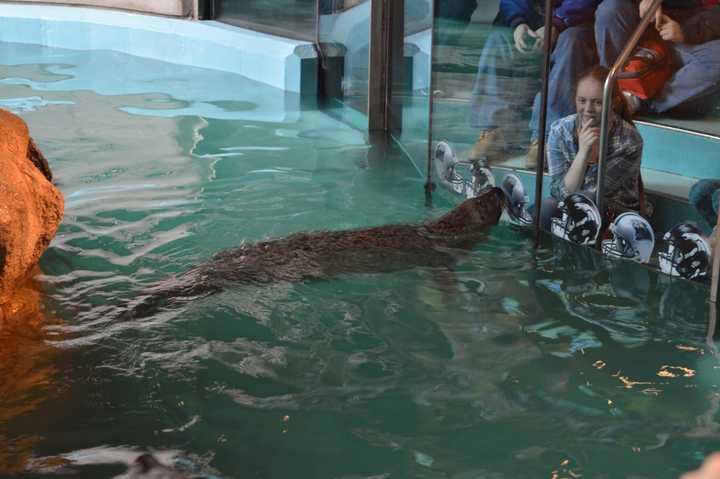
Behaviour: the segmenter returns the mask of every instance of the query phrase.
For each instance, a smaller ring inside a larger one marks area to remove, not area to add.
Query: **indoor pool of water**
[[[64,223],[41,263],[45,313],[22,326],[0,329],[0,475],[26,472],[41,477],[73,470],[76,477],[99,478],[122,474],[126,466],[112,463],[149,449],[200,477],[247,478],[674,478],[719,447],[720,360],[713,342],[707,342],[707,288],[663,277],[639,266],[604,259],[592,252],[548,240],[534,251],[531,233],[502,224],[470,252],[458,252],[452,271],[418,267],[392,273],[348,274],[322,281],[227,287],[223,293],[135,319],[122,314],[127,305],[153,283],[187,270],[227,247],[302,231],[424,221],[446,212],[451,204],[438,199],[433,210],[424,207],[423,178],[399,151],[369,146],[364,134],[334,119],[343,113],[298,108],[297,98],[232,74],[166,64],[105,51],[69,51],[29,45],[0,44],[0,106],[22,115],[51,164],[67,203]]]

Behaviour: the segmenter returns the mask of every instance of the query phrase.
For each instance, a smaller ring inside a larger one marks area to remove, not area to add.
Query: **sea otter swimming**
[[[504,196],[500,188],[488,188],[472,198],[465,201],[439,219],[418,225],[388,225],[362,229],[297,233],[284,238],[258,242],[219,252],[210,260],[175,278],[161,282],[139,298],[132,310],[132,316],[146,316],[166,301],[188,301],[220,292],[231,284],[263,284],[325,279],[339,274],[399,271],[419,266],[446,266],[451,264],[458,248],[467,249],[479,241],[486,230],[499,221],[504,203]]]

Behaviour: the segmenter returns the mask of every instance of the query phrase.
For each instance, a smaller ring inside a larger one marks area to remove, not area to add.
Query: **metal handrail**
[[[651,6],[632,35],[619,57],[613,65],[604,84],[600,137],[596,202],[597,207],[601,214],[604,218],[604,188],[606,164],[608,144],[609,126],[609,112],[612,106],[612,94],[615,86],[617,73],[622,69],[655,15],[663,0],[654,0]]]
[[[543,181],[545,161],[547,116],[547,110],[549,86],[549,78],[551,54],[552,47],[551,42],[553,10],[553,0],[545,0],[544,42],[543,47],[544,55],[542,79],[541,100],[538,137],[538,148],[536,170],[535,199],[535,207],[536,213],[534,219],[535,236],[534,239],[534,247],[538,249],[540,242],[540,233],[541,227],[540,223],[542,199]]]

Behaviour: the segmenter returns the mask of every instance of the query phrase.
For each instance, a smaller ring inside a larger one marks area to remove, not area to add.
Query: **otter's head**
[[[455,235],[464,234],[470,234],[484,230],[498,223],[505,203],[505,195],[499,187],[485,188],[476,196],[463,202],[431,225],[434,233]]]

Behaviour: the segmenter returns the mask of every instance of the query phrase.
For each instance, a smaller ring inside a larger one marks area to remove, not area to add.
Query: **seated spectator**
[[[607,67],[595,66],[582,75],[577,83],[575,98],[576,113],[556,121],[550,128],[547,155],[551,196],[543,201],[541,215],[541,224],[548,230],[552,219],[560,214],[558,203],[571,193],[582,192],[594,200],[597,188],[598,159],[600,126],[604,83],[609,73]],[[619,213],[630,210],[641,211],[640,164],[643,146],[643,140],[632,122],[626,102],[619,90],[615,89],[609,121],[609,136],[605,183],[606,220],[611,220]]]
[[[533,104],[532,118],[530,122],[531,134],[531,147],[528,153],[528,167],[533,167],[536,161],[539,115],[540,98],[539,91],[542,68],[542,57],[545,26],[541,0],[501,0],[499,12],[493,25],[504,28],[495,29],[485,44],[479,60],[478,70],[472,96],[470,124],[480,130],[476,141],[469,155],[471,159],[484,157],[491,162],[499,160],[506,154],[513,141],[512,134],[517,131],[523,116]],[[548,124],[574,112],[572,95],[562,86],[575,84],[579,74],[597,62],[595,51],[592,23],[598,0],[561,0],[555,9],[552,27],[552,44],[551,69],[549,76],[551,86],[548,101]]]
[[[702,116],[712,111],[720,102],[720,6],[714,6],[711,0],[704,5],[699,1],[677,1],[665,0],[655,17],[652,25],[669,45],[678,69],[654,98],[644,101],[630,94],[631,110],[645,113],[666,114],[688,116]],[[610,68],[651,4],[652,0],[643,0],[638,4],[632,0],[603,0],[596,12],[596,39],[601,64]]]

